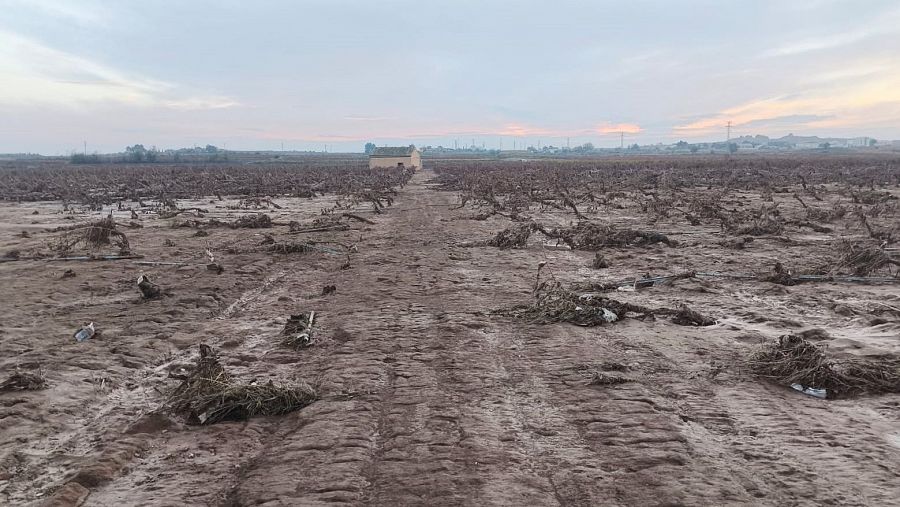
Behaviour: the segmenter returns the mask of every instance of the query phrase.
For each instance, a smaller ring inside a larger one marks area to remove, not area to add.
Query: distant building
[[[421,168],[421,152],[413,145],[406,147],[377,147],[369,158],[369,168],[388,167],[410,167]]]

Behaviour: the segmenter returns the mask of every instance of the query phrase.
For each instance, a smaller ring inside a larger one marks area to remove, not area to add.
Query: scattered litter
[[[322,292],[322,296],[327,296],[336,292],[336,286],[334,285],[328,285],[323,287]]]
[[[791,384],[792,388],[805,394],[815,397],[823,399],[827,399],[827,390],[818,388],[806,387],[797,383]]]
[[[77,342],[82,342],[87,340],[93,337],[96,333],[95,327],[93,322],[90,323],[82,327],[77,331],[73,335]]]
[[[75,271],[71,269],[67,269],[61,274],[60,278],[63,279],[72,278],[77,276]]]

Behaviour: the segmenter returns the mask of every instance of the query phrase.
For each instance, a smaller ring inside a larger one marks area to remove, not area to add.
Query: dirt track
[[[827,402],[751,379],[728,367],[759,340],[810,327],[826,328],[836,351],[900,351],[896,321],[872,325],[853,311],[874,302],[900,306],[895,288],[830,284],[785,288],[769,284],[693,280],[622,296],[644,304],[669,305],[681,300],[721,321],[710,328],[684,328],[665,321],[628,320],[598,329],[563,324],[536,326],[489,314],[493,310],[529,301],[537,263],[543,260],[562,279],[590,276],[588,253],[532,248],[508,251],[459,244],[488,237],[509,222],[466,220],[472,210],[453,210],[457,196],[427,189],[428,173],[418,173],[384,215],[369,215],[377,224],[328,236],[348,243],[363,237],[347,271],[339,268],[346,258],[325,253],[288,255],[222,254],[226,272],[218,276],[201,269],[156,267],[146,270],[173,294],[159,301],[138,303],[134,280],[140,268],[124,262],[65,265],[28,261],[0,264],[3,370],[38,362],[48,369],[49,390],[0,396],[0,501],[11,504],[40,503],[102,505],[309,505],[339,503],[380,505],[900,505],[900,395]],[[320,383],[323,400],[287,416],[195,427],[149,413],[159,404],[166,374],[178,365],[190,363],[200,341],[217,347],[228,370],[241,377],[303,379]],[[747,258],[730,265],[721,252],[698,246],[622,250],[610,257],[620,276],[675,272],[688,267],[740,271]],[[200,254],[207,239],[217,244],[245,241],[252,232],[221,230],[204,239],[148,221],[128,237],[147,258],[175,260]],[[317,311],[320,342],[296,352],[279,345],[277,335],[289,313]],[[589,386],[584,370],[613,362],[627,365],[630,382],[613,386]],[[74,324],[94,319],[104,332],[96,339],[78,345],[69,337]],[[8,224],[39,208],[42,226],[52,224],[45,208],[7,205],[0,220]],[[283,212],[310,219],[320,203],[304,201]],[[755,256],[794,254],[774,243]],[[3,248],[19,245],[10,228],[4,225]],[[337,293],[320,297],[322,286],[336,284]],[[77,278],[58,279],[65,268],[75,269]],[[166,237],[177,240],[175,250],[161,246]]]

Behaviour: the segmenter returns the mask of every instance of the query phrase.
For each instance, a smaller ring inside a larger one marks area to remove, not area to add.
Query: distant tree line
[[[70,164],[98,164],[107,162],[128,163],[151,163],[168,161],[173,162],[189,161],[194,162],[200,161],[211,162],[228,161],[228,153],[209,143],[206,147],[183,148],[175,150],[170,149],[162,151],[154,146],[147,148],[141,143],[126,147],[123,153],[116,155],[107,155],[79,153],[73,153],[70,157]]]

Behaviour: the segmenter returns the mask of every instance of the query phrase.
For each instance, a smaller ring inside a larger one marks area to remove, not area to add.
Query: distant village
[[[423,157],[489,157],[498,158],[614,156],[619,155],[680,155],[776,153],[781,152],[818,152],[833,153],[857,151],[876,152],[900,152],[900,140],[880,140],[870,137],[838,138],[823,138],[815,136],[798,136],[791,134],[778,138],[772,138],[763,135],[743,136],[724,141],[691,143],[683,140],[669,144],[661,143],[651,144],[623,143],[618,147],[596,147],[590,142],[575,146],[560,146],[541,144],[522,147],[523,143],[513,149],[486,148],[484,141],[480,146],[473,140],[471,145],[450,147],[426,145],[417,148]],[[306,150],[228,150],[212,145],[175,149],[161,149],[137,144],[126,147],[124,152],[103,154],[84,151],[73,151],[63,156],[75,164],[179,162],[235,162],[264,157],[275,159],[302,156],[346,156],[354,153]],[[17,160],[58,158],[30,153],[0,153],[0,160]],[[374,143],[368,142],[364,149],[365,155],[371,155],[378,149]]]
[[[421,148],[424,155],[482,154],[489,156],[517,152],[521,154],[569,156],[608,154],[686,154],[770,153],[775,152],[808,151],[875,150],[882,151],[900,151],[900,141],[886,141],[868,137],[842,138],[822,138],[815,136],[796,136],[791,134],[778,138],[771,138],[762,135],[738,137],[727,141],[691,143],[682,140],[675,143],[667,144],[662,143],[641,145],[636,143],[613,148],[597,148],[591,143],[571,147],[548,145],[531,146],[518,150],[506,150],[488,149],[483,146],[474,145],[458,148],[449,148],[441,146],[426,146]]]

